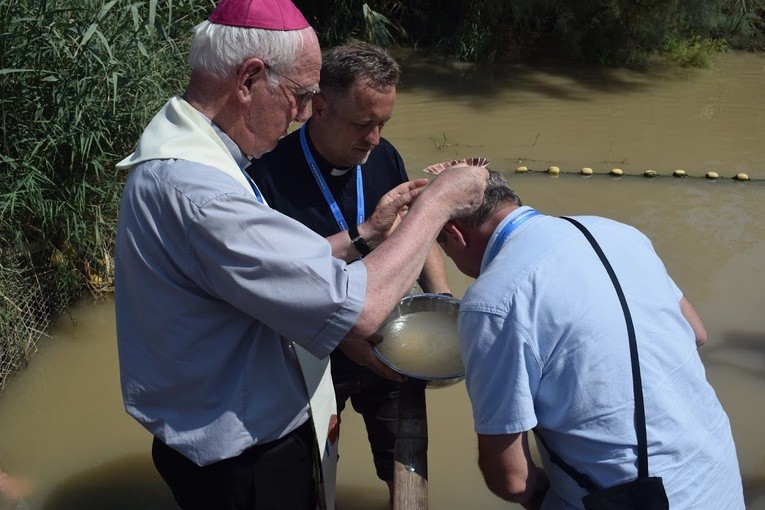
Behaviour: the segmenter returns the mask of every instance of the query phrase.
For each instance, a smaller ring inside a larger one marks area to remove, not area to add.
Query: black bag
[[[669,504],[661,477],[646,477],[605,489],[594,491],[582,498],[586,510],[669,510]]]
[[[551,461],[560,467],[582,487],[590,493],[581,499],[586,510],[669,510],[669,503],[661,477],[649,477],[648,472],[648,460],[644,402],[634,325],[624,294],[613,269],[599,245],[589,231],[577,221],[567,217],[561,217],[574,225],[584,234],[601,260],[613,284],[623,310],[629,339],[635,407],[635,422],[638,457],[637,461],[638,475],[635,480],[600,490],[586,474],[580,473],[551,450],[538,430],[534,431],[547,451]]]

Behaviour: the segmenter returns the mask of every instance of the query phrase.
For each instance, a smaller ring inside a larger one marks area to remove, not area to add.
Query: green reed
[[[181,91],[187,74],[186,55],[191,27],[208,13],[213,3],[189,0],[107,1],[91,0],[0,0],[0,265],[0,321],[18,320],[19,307],[14,307],[20,281],[29,283],[29,293],[41,288],[46,299],[42,309],[28,312],[42,317],[59,314],[88,289],[96,296],[112,288],[112,249],[119,197],[124,175],[114,170],[115,163],[130,153],[142,129],[167,98]],[[16,271],[13,279],[1,278],[11,267]],[[0,360],[6,357],[7,350],[0,346]],[[13,292],[3,286],[13,282]]]

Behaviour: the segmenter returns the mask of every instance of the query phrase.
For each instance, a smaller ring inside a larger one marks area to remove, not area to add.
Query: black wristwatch
[[[360,234],[356,225],[350,222],[349,226],[348,231],[352,244],[356,249],[362,256],[362,257],[367,255],[371,252],[371,248],[369,246]]]

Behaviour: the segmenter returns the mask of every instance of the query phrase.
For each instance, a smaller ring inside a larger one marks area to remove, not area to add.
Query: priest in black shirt
[[[271,207],[297,220],[325,237],[347,229],[358,251],[364,255],[369,249],[355,227],[369,215],[386,192],[408,179],[402,159],[396,149],[380,134],[392,114],[400,71],[397,62],[380,48],[361,42],[352,42],[332,49],[323,58],[320,80],[321,92],[312,98],[312,118],[301,128],[283,138],[275,149],[254,162],[247,170]],[[378,477],[387,482],[392,498],[393,476],[393,455],[397,426],[399,384],[381,377],[365,367],[358,366],[337,349],[331,356],[338,411],[342,411],[348,398],[364,419]],[[434,245],[422,271],[419,284],[425,292],[449,293],[446,271],[438,246]]]

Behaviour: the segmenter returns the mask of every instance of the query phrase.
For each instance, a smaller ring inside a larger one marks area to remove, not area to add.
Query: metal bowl
[[[428,388],[438,388],[452,385],[464,380],[464,367],[459,356],[459,346],[457,328],[457,318],[459,307],[459,301],[453,297],[436,294],[425,293],[409,295],[403,298],[378,330],[384,340],[374,346],[375,355],[386,365],[397,372],[408,377],[425,380]]]

